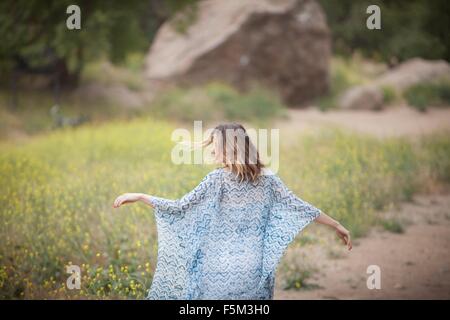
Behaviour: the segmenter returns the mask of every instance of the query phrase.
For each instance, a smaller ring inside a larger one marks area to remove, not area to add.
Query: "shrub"
[[[450,106],[450,80],[443,80],[438,82],[428,83],[424,83],[415,85],[409,88],[405,91],[404,95],[409,105],[414,107],[421,111],[425,111],[428,107],[432,105],[437,106]]]
[[[174,88],[159,95],[152,105],[153,112],[158,116],[187,121],[200,120],[217,120],[221,119],[234,120],[265,120],[277,117],[283,114],[284,107],[280,101],[277,95],[265,89],[257,87],[253,88],[245,93],[240,93],[235,89],[225,84],[219,83],[211,83],[204,86],[186,89],[182,88]]]
[[[404,228],[402,223],[397,219],[385,219],[381,221],[380,222],[381,226],[387,231],[394,233],[398,233],[399,234],[404,233]]]
[[[383,100],[384,104],[389,104],[395,101],[397,96],[396,93],[395,89],[389,86],[384,86],[382,87],[383,95]]]

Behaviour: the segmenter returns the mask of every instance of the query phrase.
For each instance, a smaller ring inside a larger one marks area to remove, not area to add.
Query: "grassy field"
[[[124,192],[145,192],[170,198],[179,197],[195,186],[211,167],[189,165],[177,166],[170,162],[170,151],[173,146],[170,137],[174,127],[169,123],[148,119],[141,119],[128,122],[114,122],[98,126],[89,125],[73,129],[66,129],[35,137],[19,144],[4,142],[0,145],[0,252],[0,298],[143,298],[151,282],[156,260],[156,232],[152,210],[141,204],[114,210],[110,207],[114,198]],[[282,146],[280,174],[290,188],[303,198],[347,224],[356,236],[364,235],[368,228],[378,222],[376,211],[410,198],[415,192],[426,191],[436,185],[450,182],[450,141],[447,135],[435,135],[415,142],[399,139],[381,140],[334,130],[299,137],[295,146]],[[65,285],[67,277],[65,266],[76,263],[82,270],[82,290],[68,290]],[[305,234],[296,240],[300,244]]]

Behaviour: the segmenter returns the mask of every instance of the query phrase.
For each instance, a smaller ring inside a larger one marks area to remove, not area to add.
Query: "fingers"
[[[349,232],[345,233],[337,232],[339,238],[342,239],[343,243],[343,244],[347,246],[348,250],[350,250],[352,249],[352,245],[350,233]]]
[[[116,208],[120,207],[122,205],[123,201],[123,197],[121,196],[120,196],[116,198],[113,204],[113,207]]]
[[[346,241],[347,243],[346,242],[349,252],[352,248],[352,244],[350,234],[348,234],[347,237]]]

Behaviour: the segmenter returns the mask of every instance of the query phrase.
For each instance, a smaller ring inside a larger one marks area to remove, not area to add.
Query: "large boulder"
[[[445,61],[430,61],[419,58],[414,58],[403,63],[382,75],[369,84],[359,85],[346,90],[338,99],[338,107],[345,109],[365,109],[374,110],[382,108],[384,103],[384,92],[385,88],[391,89],[400,94],[405,90],[414,85],[421,83],[434,81],[446,77],[450,78],[450,65]]]
[[[301,105],[327,91],[329,79],[330,35],[325,16],[321,8],[315,0],[208,0],[199,2],[198,6],[197,17],[184,33],[177,32],[170,21],[165,23],[158,32],[146,58],[146,76],[154,81],[173,82],[191,85],[216,80],[223,81],[244,90],[256,82],[278,91],[286,103],[293,105]]]

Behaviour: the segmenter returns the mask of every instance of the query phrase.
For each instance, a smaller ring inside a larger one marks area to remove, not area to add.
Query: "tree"
[[[101,57],[105,57],[116,63],[120,63],[129,52],[147,50],[157,29],[162,23],[180,9],[195,2],[194,0],[150,0],[144,1],[138,0],[116,1],[88,0],[2,0],[0,4],[0,70],[2,75],[10,77],[18,73],[45,73],[63,85],[74,85],[78,83],[80,74],[86,62]],[[81,30],[67,30],[66,21],[68,16],[66,12],[67,6],[77,4],[81,9]]]

